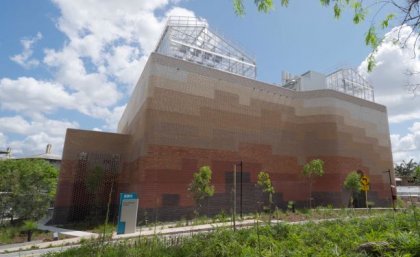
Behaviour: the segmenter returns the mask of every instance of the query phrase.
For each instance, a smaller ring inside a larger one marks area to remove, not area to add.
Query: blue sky
[[[371,17],[364,23],[354,26],[350,12],[345,12],[339,20],[334,19],[331,7],[322,7],[318,1],[306,1],[292,0],[288,8],[281,8],[278,0],[276,9],[268,14],[257,13],[251,1],[246,2],[246,16],[236,17],[230,0],[188,0],[150,0],[146,1],[130,0],[117,1],[109,0],[66,0],[38,1],[8,0],[0,2],[0,149],[10,146],[16,156],[38,154],[43,152],[47,143],[53,144],[53,152],[61,155],[66,127],[93,130],[114,131],[120,116],[149,54],[153,50],[168,15],[188,15],[206,19],[210,26],[231,41],[239,45],[257,60],[257,79],[271,83],[279,83],[283,69],[297,75],[309,70],[329,73],[343,66],[358,69],[375,87],[376,101],[387,106],[389,114],[391,137],[395,161],[412,158],[420,162],[420,99],[406,89],[407,80],[413,83],[420,82],[420,77],[406,78],[405,70],[420,70],[419,58],[412,55],[413,40],[409,38],[407,48],[402,50],[390,42],[396,31],[388,33],[393,28],[380,32],[388,37],[380,47],[376,55],[378,66],[372,73],[366,73],[366,59],[371,50],[364,45],[364,36],[370,24]],[[403,26],[402,35],[408,35],[411,29]]]

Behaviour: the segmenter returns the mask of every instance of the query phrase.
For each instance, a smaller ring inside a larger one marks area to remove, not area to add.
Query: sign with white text
[[[117,234],[126,234],[135,233],[136,231],[137,218],[138,206],[139,200],[136,193],[120,193],[120,200],[118,220],[117,229]]]

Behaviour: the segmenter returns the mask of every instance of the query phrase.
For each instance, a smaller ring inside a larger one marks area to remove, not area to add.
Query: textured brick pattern
[[[260,207],[263,197],[259,189],[255,186],[258,172],[265,171],[270,173],[276,190],[274,201],[279,208],[285,208],[288,201],[294,200],[301,206],[305,206],[308,198],[308,182],[301,174],[303,164],[313,158],[322,158],[325,162],[326,174],[315,181],[313,188],[314,204],[345,206],[348,200],[348,192],[344,191],[342,184],[347,173],[353,170],[361,170],[371,178],[369,197],[378,206],[389,204],[389,187],[387,174],[382,172],[393,167],[386,110],[383,106],[329,90],[297,92],[152,53],[119,124],[119,134],[69,130],[66,137],[56,207],[56,222],[71,221],[69,213],[75,204],[72,195],[78,168],[75,156],[83,152],[121,155],[121,171],[118,176],[118,192],[137,192],[140,198],[139,219],[173,219],[192,214],[193,200],[186,191],[193,174],[200,166],[210,165],[213,171],[213,182],[216,189],[215,196],[208,200],[202,211],[209,214],[219,213],[222,209],[229,213],[232,200],[232,173],[234,164],[243,161],[243,203],[245,211],[253,211]]]

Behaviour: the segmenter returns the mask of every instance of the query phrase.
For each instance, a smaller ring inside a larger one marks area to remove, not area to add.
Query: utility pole
[[[389,168],[386,172],[385,170],[384,173],[388,173],[389,176],[390,188],[391,199],[393,210],[396,211],[395,204],[395,202],[393,198],[394,197],[392,189],[393,187],[391,175],[390,170]]]
[[[236,164],[234,164],[233,181],[233,226],[235,232],[236,230]]]
[[[240,164],[240,168],[241,166],[240,173],[240,215],[242,221],[243,218],[243,208],[242,210],[243,204],[243,163],[241,159]]]
[[[11,148],[9,147],[5,150],[7,151],[0,150],[0,154],[4,154],[6,159],[10,159],[11,153]]]

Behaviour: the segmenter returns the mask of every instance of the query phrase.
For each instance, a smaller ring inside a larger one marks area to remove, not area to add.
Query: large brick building
[[[215,186],[215,195],[208,200],[202,212],[210,214],[230,211],[232,199],[233,164],[243,162],[243,212],[255,211],[261,198],[260,190],[255,186],[258,172],[263,171],[270,173],[276,192],[273,200],[279,208],[285,208],[288,201],[295,201],[298,205],[305,206],[309,196],[307,179],[302,176],[302,167],[310,159],[319,158],[325,162],[325,175],[315,181],[313,188],[314,205],[347,206],[348,194],[343,188],[344,177],[352,170],[359,170],[370,177],[369,200],[375,202],[376,206],[390,205],[388,169],[392,169],[392,157],[386,108],[373,102],[373,91],[365,85],[358,92],[359,76],[347,83],[346,70],[327,76],[312,72],[306,73],[299,77],[286,76],[283,87],[255,80],[255,63],[250,59],[235,56],[235,49],[215,48],[214,44],[219,44],[204,23],[198,33],[187,25],[175,27],[181,23],[169,22],[155,52],[151,54],[118,126],[118,133],[109,133],[69,129],[66,135],[53,222],[60,223],[81,219],[93,208],[97,208],[98,200],[89,200],[95,195],[104,208],[112,186],[113,209],[118,202],[117,192],[136,192],[139,196],[139,220],[148,212],[149,216],[161,219],[174,219],[189,215],[194,203],[187,190],[193,174],[200,166],[209,165],[213,172],[212,182]],[[177,31],[180,27],[189,29],[196,41],[185,43]],[[89,191],[89,179],[98,178],[98,172],[102,174],[100,186]],[[331,84],[346,83],[339,92]],[[216,42],[207,47],[196,38],[206,42]],[[229,63],[223,67],[226,57]]]

